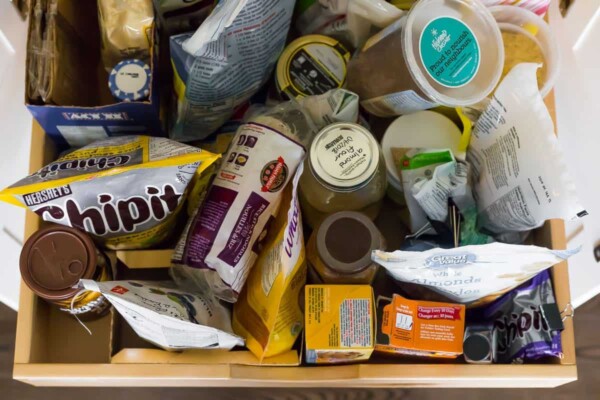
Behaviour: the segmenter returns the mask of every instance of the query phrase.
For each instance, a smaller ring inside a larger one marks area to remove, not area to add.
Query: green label
[[[470,28],[460,20],[450,17],[441,17],[430,21],[421,33],[419,44],[421,60],[430,77],[443,86],[454,88],[464,86],[474,78],[478,71],[480,63],[480,50],[478,42]]]
[[[400,166],[400,170],[406,170],[417,169],[436,164],[440,164],[449,162],[453,161],[452,155],[450,151],[443,151],[441,152],[418,153],[413,156],[404,156],[401,161]]]

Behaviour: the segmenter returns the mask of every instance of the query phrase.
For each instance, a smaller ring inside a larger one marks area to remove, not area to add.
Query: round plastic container
[[[488,95],[496,86],[500,77],[504,60],[504,52],[500,31],[494,19],[486,7],[477,0],[419,0],[409,11],[402,33],[403,53],[406,63],[410,66],[409,71],[413,79],[424,93],[432,100],[437,103],[450,106],[463,106],[477,103]]]
[[[543,55],[546,66],[545,73],[543,77],[543,83],[540,88],[540,93],[544,97],[551,91],[559,74],[560,58],[557,42],[552,31],[549,26],[541,17],[530,11],[519,7],[509,6],[494,6],[489,9],[499,26],[501,31],[518,33],[528,37],[538,45]],[[508,55],[504,56],[508,59]]]
[[[369,113],[381,117],[398,116],[443,105],[451,107],[459,107],[478,103],[491,93],[499,81],[504,63],[504,49],[500,30],[489,10],[477,0],[421,0],[416,2],[407,14],[369,39],[359,53],[349,62],[347,88],[360,96],[362,105]]]

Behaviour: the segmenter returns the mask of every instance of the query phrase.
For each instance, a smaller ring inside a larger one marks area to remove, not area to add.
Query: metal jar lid
[[[292,98],[299,99],[306,96],[322,94],[332,89],[343,87],[346,81],[347,67],[351,54],[340,42],[328,36],[313,34],[301,37],[290,43],[284,50],[277,63],[275,80],[278,91]]]
[[[368,182],[377,170],[380,159],[380,150],[378,142],[368,130],[357,124],[340,122],[328,126],[320,131],[312,142],[310,150],[310,167],[317,178],[329,186],[342,191],[351,191],[361,187]]]
[[[79,289],[73,288],[81,279],[92,279],[96,271],[98,259],[97,250],[91,238],[84,233],[74,228],[63,226],[52,226],[36,231],[24,244],[20,257],[20,269],[22,278],[29,288],[40,297],[50,301],[56,301],[67,300],[77,293]]]
[[[373,222],[363,213],[352,211],[342,211],[328,216],[318,228],[317,237],[317,251],[319,256],[328,268],[339,274],[348,275],[360,272],[372,264],[371,251],[383,248],[383,236]]]
[[[485,336],[479,333],[473,333],[467,337],[464,341],[463,346],[463,351],[465,359],[472,362],[483,362],[491,357],[492,347],[489,339]]]

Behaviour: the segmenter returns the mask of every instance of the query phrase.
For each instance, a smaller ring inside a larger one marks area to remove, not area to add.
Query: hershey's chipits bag
[[[291,101],[273,108],[264,115],[253,117],[238,129],[227,153],[224,157],[213,182],[201,207],[184,232],[173,254],[171,273],[177,283],[184,286],[199,287],[209,286],[220,299],[235,303],[259,252],[258,245],[265,237],[268,224],[278,212],[283,190],[291,179],[305,156],[305,145],[309,143],[313,127],[309,117]]]
[[[112,249],[146,248],[155,245],[168,236],[175,224],[175,216],[183,204],[189,183],[220,157],[200,149],[163,138],[143,136],[121,136],[98,141],[69,153],[0,192],[0,200],[28,208],[47,221],[81,229],[92,235],[97,241]]]
[[[283,197],[281,209],[273,222],[256,263],[250,272],[245,286],[234,306],[233,315],[233,327],[235,332],[246,339],[246,345],[259,360],[291,350],[304,324],[304,316],[299,303],[299,296],[306,282],[307,267],[305,261],[305,251],[301,212],[297,196],[297,187],[303,165],[301,164],[296,172],[292,185],[286,188]]]
[[[218,2],[213,11],[194,34],[183,34],[171,37],[170,42],[171,57],[174,68],[174,88],[177,99],[176,121],[170,133],[172,138],[181,141],[199,140],[208,136],[227,121],[238,107],[248,101],[270,77],[273,68],[285,44],[294,6],[294,0],[223,0]]]
[[[482,305],[489,302],[540,272],[567,259],[572,255],[577,253],[580,249],[568,250],[552,250],[536,246],[514,245],[499,243],[467,246],[449,249],[437,248],[421,252],[407,251],[397,251],[389,253],[378,250],[373,251],[372,257],[373,261],[383,266],[391,276],[400,281],[423,285],[458,303],[473,305]]]
[[[569,174],[555,134],[552,119],[538,89],[536,74],[539,64],[523,63],[515,66],[498,86],[490,103],[477,122],[472,134],[467,156],[474,173],[474,193],[479,213],[480,226],[493,233],[500,233],[530,230],[539,226],[546,220],[556,218],[571,220],[588,214],[579,203],[574,184]]]
[[[495,334],[495,363],[522,363],[529,360],[533,360],[548,356],[561,357],[562,349],[560,330],[552,326],[557,323],[562,326],[560,319],[553,321],[547,310],[554,307],[554,315],[560,316],[548,271],[543,271],[528,282],[506,294],[486,307],[474,310],[474,320],[488,324],[492,323]]]
[[[229,310],[209,293],[188,293],[180,290],[170,281],[118,281],[96,282],[92,280],[81,280],[79,285],[88,290],[100,293],[110,302],[140,337],[166,350],[201,349],[227,349],[244,345],[243,339],[232,333]]]

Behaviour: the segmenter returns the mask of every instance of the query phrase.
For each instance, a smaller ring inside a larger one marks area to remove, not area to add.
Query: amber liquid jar
[[[309,275],[312,282],[330,284],[371,284],[379,266],[371,260],[371,251],[385,248],[385,239],[369,217],[359,212],[344,211],[333,214],[326,218],[312,234],[307,245],[307,259],[309,263]]]

